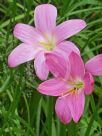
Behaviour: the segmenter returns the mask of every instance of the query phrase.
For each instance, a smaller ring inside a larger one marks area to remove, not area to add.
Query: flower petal
[[[46,60],[46,62],[49,68],[49,69],[54,76],[57,77],[64,78],[68,78],[70,73],[70,67],[68,59],[67,60],[63,57],[58,54],[52,53],[47,53],[45,54]]]
[[[56,52],[60,52],[62,55],[62,51],[64,51],[68,57],[69,54],[70,55],[71,52],[74,52],[78,54],[79,55],[80,55],[80,51],[75,44],[69,41],[64,41],[59,44],[58,45],[55,49]]]
[[[53,78],[53,79],[48,80],[40,84],[37,89],[40,93],[47,95],[54,96],[61,96],[64,91],[67,90],[68,87],[66,82],[62,80],[57,78]]]
[[[73,20],[69,20],[64,22],[56,27],[55,34],[57,37],[57,41],[60,42],[74,35],[79,32],[86,27],[86,25],[85,21],[84,21],[80,19],[71,19]]]
[[[74,52],[72,52],[69,57],[69,59],[71,67],[71,73],[72,77],[77,78],[78,78],[78,77],[82,79],[84,77],[85,71],[84,64],[82,59],[81,56],[80,56]]]
[[[55,109],[57,115],[61,121],[62,123],[66,124],[70,122],[72,117],[71,118],[71,114],[68,106],[67,101],[65,98],[66,97],[59,97],[56,102]]]
[[[89,60],[85,65],[87,71],[91,73],[93,75],[102,75],[102,54],[101,54],[99,55],[98,55]]]
[[[94,86],[94,80],[91,74],[87,72],[86,73],[84,77],[85,88],[84,89],[85,94],[91,94],[93,90]]]
[[[79,92],[73,93],[69,95],[67,95],[66,99],[67,97],[67,102],[70,110],[71,112],[72,117],[75,122],[78,122],[83,113],[84,109],[85,100],[84,91],[83,90],[79,90]]]
[[[56,7],[50,4],[43,4],[41,5],[40,5],[35,8],[35,13],[34,11],[35,15],[34,13],[35,24],[36,28],[44,34],[49,33],[47,32],[52,32],[56,25],[57,10]]]
[[[36,57],[34,63],[35,70],[38,77],[42,80],[46,80],[48,76],[49,72],[48,66],[46,64],[45,60],[44,51],[40,52]]]
[[[39,34],[37,30],[35,30],[35,28],[31,26],[26,24],[19,23],[15,26],[14,31],[13,33],[16,38],[27,44],[33,45],[38,42],[38,40],[42,39],[41,35]]]
[[[23,43],[21,44],[14,49],[11,53],[8,58],[8,63],[9,67],[15,67],[21,64],[31,60],[35,58],[36,55],[40,50],[41,49],[35,46],[29,45]]]

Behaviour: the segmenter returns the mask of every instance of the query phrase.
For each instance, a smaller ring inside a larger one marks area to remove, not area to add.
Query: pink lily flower
[[[72,52],[69,56],[69,60],[64,59],[64,57],[54,54],[46,54],[46,62],[51,72],[52,72],[54,76],[55,77],[46,81],[45,81],[38,86],[38,91],[43,94],[51,96],[57,96],[58,98],[56,102],[55,109],[57,115],[64,124],[66,124],[70,122],[72,118],[75,121],[73,122],[78,122],[83,113],[84,109],[85,101],[85,94],[91,94],[93,90],[94,80],[92,75],[102,75],[102,54],[100,55],[98,55],[91,59],[84,65],[83,61],[79,55],[74,52]]]
[[[61,54],[65,53],[63,52],[68,52],[74,51],[78,53],[79,53],[79,51],[75,45],[71,42],[68,42],[64,40],[74,35],[79,32],[86,27],[86,22],[80,19],[74,19],[66,21],[61,24],[57,26],[56,25],[57,10],[56,7],[50,4],[44,4],[36,7],[34,13],[35,27],[30,26],[30,25],[19,23],[15,26],[14,31],[13,33],[15,37],[22,41],[22,43],[14,49],[11,53],[8,58],[8,63],[9,67],[15,67],[21,64],[31,60],[35,59],[34,64],[35,70],[38,77],[42,80],[46,80],[48,76],[49,70],[48,66],[46,64],[45,59],[45,55],[43,55],[47,52],[51,52],[56,51],[56,53],[58,52],[62,52]]]

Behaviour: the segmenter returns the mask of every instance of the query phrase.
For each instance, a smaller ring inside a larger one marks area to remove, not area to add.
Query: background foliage
[[[96,77],[96,82],[93,94],[86,97],[86,102],[84,114],[78,124],[71,122],[70,124],[66,125],[61,124],[61,123],[57,117],[54,110],[55,98],[41,95],[36,90],[37,85],[41,82],[36,76],[33,67],[33,61],[19,66],[17,68],[11,69],[7,66],[7,58],[12,49],[18,45],[19,41],[15,38],[13,36],[12,32],[15,25],[19,22],[25,23],[33,25],[34,24],[33,17],[33,12],[35,7],[40,4],[45,3],[49,3],[53,4],[57,7],[58,11],[58,15],[57,22],[58,24],[68,19],[75,18],[79,18],[84,19],[87,23],[87,28],[77,35],[70,38],[71,41],[75,42],[82,52],[82,56],[85,61],[97,54],[102,53],[102,0],[0,0],[0,136],[102,136],[102,77]]]

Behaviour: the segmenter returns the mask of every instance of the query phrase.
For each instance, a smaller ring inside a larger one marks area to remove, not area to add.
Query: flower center
[[[69,89],[63,92],[62,95],[63,96],[71,94],[73,94],[84,88],[84,82],[79,80],[75,82],[72,82],[68,81],[68,86],[70,84],[72,86],[71,89]]]
[[[84,87],[84,83],[81,81],[77,81],[75,84],[75,88],[78,89],[82,89]]]
[[[39,44],[49,51],[53,50],[56,44],[56,41],[54,36],[46,34],[45,36],[44,34],[44,39],[40,41],[39,40]]]

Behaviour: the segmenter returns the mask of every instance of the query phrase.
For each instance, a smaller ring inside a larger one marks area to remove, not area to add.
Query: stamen
[[[78,90],[75,88],[68,90],[62,93],[62,96],[68,95],[69,94],[74,93]]]
[[[78,92],[78,91],[84,87],[84,85],[83,81],[77,80],[79,81],[69,81],[62,79],[62,80],[66,82],[71,86],[72,86],[72,88],[65,91],[61,94],[61,96],[65,96],[70,94],[74,94]]]

